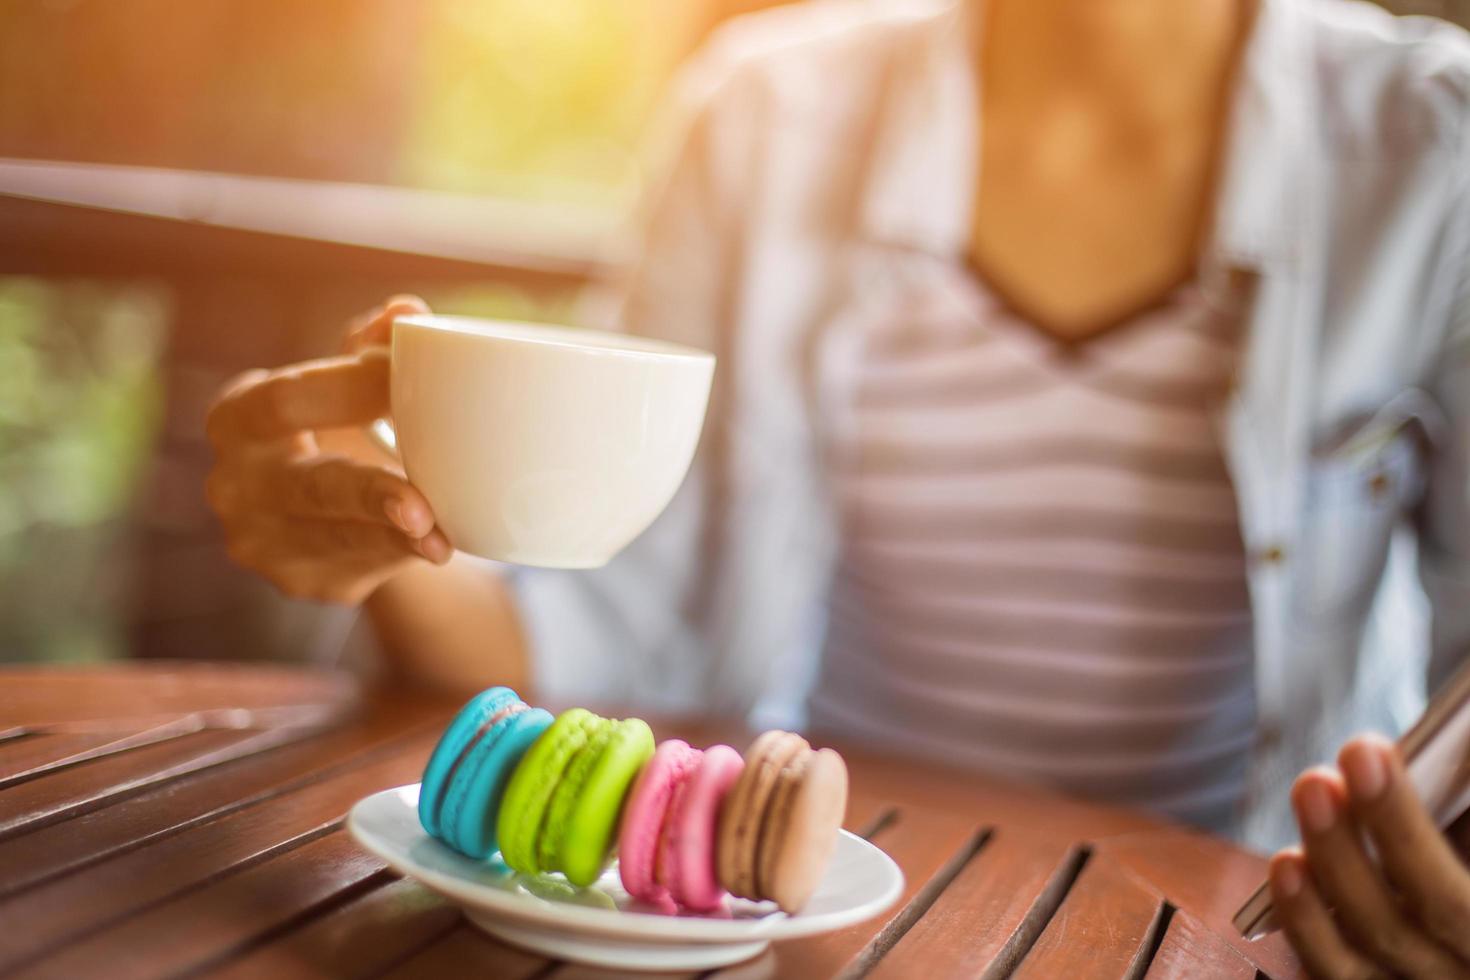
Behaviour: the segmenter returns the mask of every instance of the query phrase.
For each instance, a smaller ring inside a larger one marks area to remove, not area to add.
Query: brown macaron
[[[723,887],[738,896],[754,900],[773,900],[786,912],[795,913],[806,903],[819,882],[834,849],[845,810],[848,780],[845,762],[831,749],[813,751],[804,739],[789,732],[770,731],[758,737],[745,754],[746,767],[722,809],[717,848],[717,870]]]
[[[810,751],[810,746],[802,736],[773,729],[758,736],[744,754],[745,767],[722,807],[717,839],[716,858],[717,875],[727,891],[742,897],[753,898],[758,895],[756,879],[757,854],[765,810],[784,767],[798,755]]]

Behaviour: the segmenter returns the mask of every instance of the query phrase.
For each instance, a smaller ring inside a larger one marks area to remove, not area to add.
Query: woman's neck
[[[970,258],[992,287],[1036,323],[1069,340],[1085,339],[1151,304],[1192,273],[1210,220],[1233,75],[1253,11],[1249,0],[982,0],[975,19],[981,123],[979,179]]]
[[[976,37],[987,84],[1005,88],[995,93],[997,103],[1044,104],[1053,100],[1083,98],[1144,121],[1151,119],[1166,125],[1177,125],[1181,116],[1198,118],[1200,107],[1213,107],[1238,40],[1247,3],[1236,0],[982,0]]]

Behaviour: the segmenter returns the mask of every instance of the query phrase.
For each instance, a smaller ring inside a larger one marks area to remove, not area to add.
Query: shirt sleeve
[[[1447,342],[1441,353],[1431,392],[1448,420],[1445,435],[1432,460],[1423,509],[1419,548],[1420,577],[1429,601],[1431,617],[1431,643],[1428,684],[1431,693],[1470,655],[1470,120],[1467,120],[1462,184],[1460,226],[1456,229],[1460,246],[1458,288]]]
[[[590,571],[518,570],[512,578],[530,652],[537,695],[554,701],[637,705],[677,711],[700,705],[712,651],[703,598],[720,557],[708,529],[720,519],[719,475],[729,417],[727,384],[717,363],[714,389],[701,440],[688,476],[663,516],[604,568]],[[623,331],[722,352],[730,328],[739,232],[733,203],[738,197],[738,124],[720,106],[720,70],[707,55],[693,63],[679,79],[663,133],[671,162],[646,209],[640,257],[620,287],[618,325]]]

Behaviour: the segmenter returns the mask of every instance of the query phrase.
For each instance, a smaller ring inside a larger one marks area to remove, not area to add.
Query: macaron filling
[[[566,826],[557,843],[557,866],[572,883],[582,886],[591,885],[601,876],[609,861],[630,787],[654,752],[654,739],[650,727],[640,719],[628,719],[610,723],[608,737],[596,754],[596,758],[578,788],[574,804],[566,818]]]
[[[787,913],[795,912],[804,906],[818,886],[835,847],[846,805],[848,778],[845,762],[831,749],[814,750],[798,735],[773,730],[758,737],[747,752],[745,769],[728,800],[721,818],[717,865],[720,881],[732,894],[755,901],[774,901]]]
[[[441,836],[440,816],[446,792],[462,759],[494,723],[498,714],[515,705],[526,707],[514,690],[504,687],[493,687],[473,697],[456,715],[439,740],[426,765],[421,784],[418,812],[421,824],[431,836]]]
[[[797,753],[780,769],[763,816],[754,865],[755,890],[763,899],[773,897],[778,862],[785,832],[790,826],[790,816],[793,800],[814,754],[809,748]]]
[[[618,838],[619,872],[624,889],[636,900],[655,905],[667,904],[670,900],[667,890],[660,882],[657,865],[663,828],[673,795],[699,762],[702,754],[680,739],[670,739],[660,743],[634,784],[625,806]]]
[[[754,900],[762,900],[764,896],[757,882],[757,869],[761,837],[766,824],[770,801],[780,782],[782,773],[793,760],[811,750],[808,742],[799,735],[774,729],[759,736],[747,751],[744,771],[731,793],[723,812],[717,858],[717,866],[722,884],[734,895]]]
[[[506,787],[524,754],[553,721],[552,716],[541,708],[530,708],[510,714],[473,745],[459,773],[446,787],[440,837],[463,854],[478,858],[488,858],[498,847],[496,819]]]
[[[614,722],[599,718],[588,726],[589,735],[586,743],[574,753],[558,783],[548,806],[544,823],[538,834],[537,845],[538,861],[543,870],[562,870],[561,852],[569,834],[571,819],[587,782],[614,734]]]
[[[457,775],[478,744],[484,739],[498,726],[512,717],[530,709],[529,705],[519,700],[498,710],[480,726],[451,764],[444,778],[445,786],[452,785]],[[448,793],[441,793],[438,802],[438,818],[442,827],[444,804]]]
[[[716,745],[704,751],[698,765],[676,790],[663,825],[658,866],[661,881],[677,904],[693,911],[709,911],[718,907],[726,894],[717,877],[715,862],[717,827],[721,805],[744,769],[744,761],[734,749],[726,745]]]
[[[539,874],[544,870],[539,862],[538,839],[554,794],[567,767],[604,721],[585,709],[574,708],[563,712],[529,750],[516,771],[506,791],[498,820],[498,830],[503,860],[513,869],[524,874]]]

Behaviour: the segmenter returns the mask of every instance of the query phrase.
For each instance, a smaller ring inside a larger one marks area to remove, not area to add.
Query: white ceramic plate
[[[462,906],[473,923],[504,940],[554,957],[627,969],[699,970],[725,965],[757,955],[772,941],[836,930],[877,915],[892,904],[903,890],[903,875],[892,859],[874,845],[844,830],[816,893],[799,914],[788,916],[769,904],[730,898],[722,911],[706,915],[675,915],[634,902],[622,888],[614,865],[591,889],[576,889],[560,875],[522,876],[498,860],[476,861],[463,856],[426,835],[416,815],[418,784],[382,791],[359,802],[348,816],[348,829],[359,843],[394,868]]]

